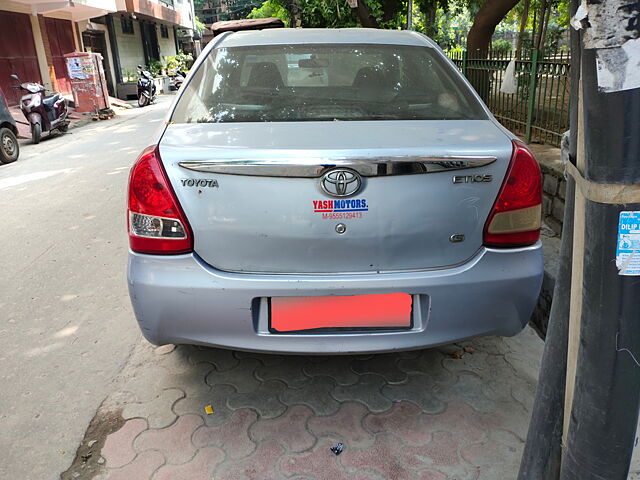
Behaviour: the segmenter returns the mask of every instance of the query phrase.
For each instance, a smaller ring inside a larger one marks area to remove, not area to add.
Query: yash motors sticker
[[[346,200],[318,200],[313,202],[314,213],[322,213],[322,219],[341,219],[362,218],[364,212],[368,211],[368,205],[366,199],[348,199]]]

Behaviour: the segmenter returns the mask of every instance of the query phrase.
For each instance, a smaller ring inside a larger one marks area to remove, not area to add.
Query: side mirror
[[[19,82],[20,82],[20,80],[18,76],[14,74],[10,75],[10,77],[11,78],[16,81]]]

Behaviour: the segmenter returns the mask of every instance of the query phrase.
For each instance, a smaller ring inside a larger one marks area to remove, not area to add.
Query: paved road
[[[0,166],[0,201],[5,211],[2,221],[0,264],[3,271],[0,277],[0,381],[3,389],[0,395],[0,478],[27,479],[54,479],[71,463],[77,446],[88,424],[103,400],[112,389],[111,380],[123,366],[140,337],[132,316],[126,289],[125,270],[127,246],[125,211],[125,195],[128,170],[137,155],[148,143],[150,135],[160,126],[170,98],[165,97],[156,105],[143,109],[128,110],[119,117],[70,131],[67,135],[44,140],[40,145],[23,144],[20,160],[13,164]]]
[[[439,348],[418,351],[356,356],[280,356],[181,346],[168,353],[165,348],[139,344],[117,380],[117,387],[100,409],[81,446],[77,461],[62,479],[131,480],[219,479],[224,480],[390,480],[481,480],[512,479],[516,477],[530,413],[542,343],[529,328],[514,338],[490,337]],[[337,457],[329,449],[341,442],[345,451]],[[210,404],[214,412],[209,415],[204,408]]]

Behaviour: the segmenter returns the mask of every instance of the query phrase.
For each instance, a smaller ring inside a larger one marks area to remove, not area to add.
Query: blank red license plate
[[[270,325],[271,329],[280,332],[286,332],[317,329],[402,328],[407,328],[411,327],[412,295],[404,293],[381,294],[346,296],[306,297],[271,297],[271,308]]]

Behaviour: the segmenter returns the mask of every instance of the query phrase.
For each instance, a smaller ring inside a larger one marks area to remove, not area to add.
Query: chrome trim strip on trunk
[[[294,177],[320,177],[326,170],[336,167],[350,168],[365,177],[419,174],[475,168],[488,165],[496,161],[496,156],[444,156],[440,157],[420,156],[380,156],[382,157],[346,158],[287,159],[278,160],[262,159],[191,161],[178,162],[181,167],[197,172],[253,176]]]
[[[217,266],[206,261],[195,252],[193,257],[204,266],[222,272],[234,275],[244,275],[249,274],[253,275],[274,276],[319,276],[336,277],[350,275],[370,275],[389,274],[426,272],[439,271],[458,268],[475,261],[492,249],[481,245],[477,250],[467,258],[458,262],[448,265],[410,269],[368,270],[336,272],[280,272],[264,271],[242,270],[234,270],[224,269]],[[539,247],[538,243],[533,245],[519,248],[519,250],[533,249],[533,247]],[[502,253],[504,250],[497,250]]]

